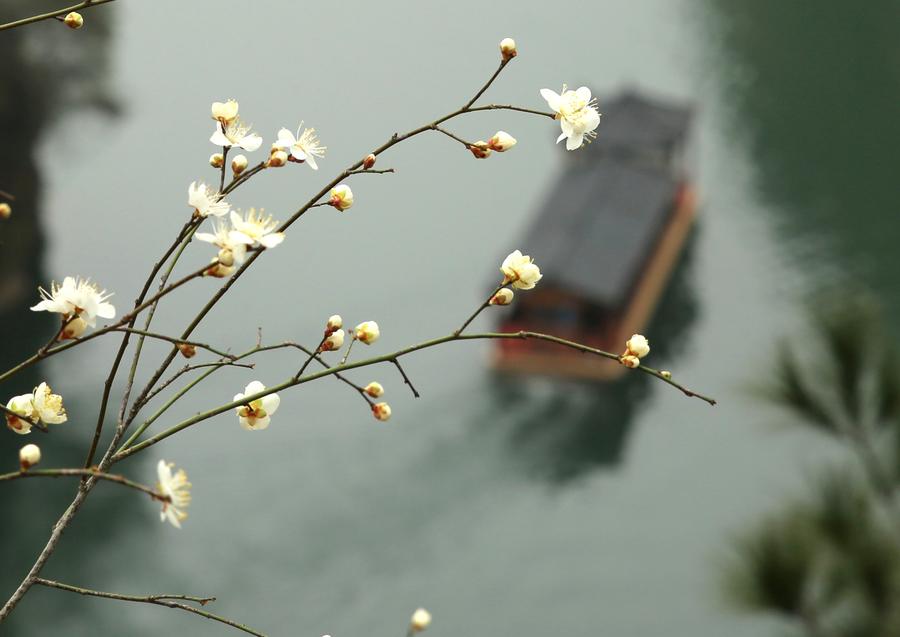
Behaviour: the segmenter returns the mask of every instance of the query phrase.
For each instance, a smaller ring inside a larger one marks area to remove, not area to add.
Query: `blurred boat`
[[[499,327],[504,331],[528,330],[549,333],[620,354],[626,340],[646,327],[683,249],[695,216],[696,194],[687,174],[686,159],[693,110],[689,107],[665,102],[630,91],[604,103],[598,139],[585,149],[567,154],[567,165],[522,242],[545,275],[535,290],[517,295],[512,311]],[[538,340],[497,340],[491,366],[505,373],[548,375],[598,381],[613,380],[626,370],[618,363]]]

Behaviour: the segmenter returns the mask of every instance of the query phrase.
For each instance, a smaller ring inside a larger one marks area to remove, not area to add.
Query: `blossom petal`
[[[260,244],[267,248],[272,248],[280,244],[284,239],[284,233],[279,232],[265,235],[258,240]]]
[[[97,307],[96,314],[102,318],[111,319],[115,317],[115,309],[113,305],[107,302],[101,302]]]
[[[256,150],[261,146],[262,142],[262,137],[256,134],[251,133],[243,138],[239,144],[241,148],[249,152],[252,152]]]
[[[282,148],[289,148],[296,143],[296,139],[291,131],[285,128],[282,128],[278,131],[276,145]]]
[[[556,143],[558,143],[567,137],[567,134],[564,132],[560,134],[556,141]]]
[[[591,91],[588,87],[584,86],[578,88],[575,92],[578,98],[586,103],[590,102],[591,98]]]
[[[583,143],[583,133],[579,132],[569,137],[567,141],[566,146],[567,150],[573,150],[577,149],[581,147]]]
[[[278,408],[280,404],[280,396],[277,394],[271,394],[262,398],[262,406],[266,413],[270,416],[274,414]]]
[[[218,146],[229,147],[233,144],[225,135],[222,130],[220,125],[218,125],[215,131],[210,138],[210,142]]]
[[[558,112],[561,100],[561,96],[554,91],[550,89],[545,88],[540,91],[541,96],[546,100],[551,110]]]

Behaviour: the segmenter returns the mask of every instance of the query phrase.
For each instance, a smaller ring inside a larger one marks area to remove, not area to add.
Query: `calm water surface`
[[[764,373],[777,336],[798,324],[804,292],[825,277],[862,282],[881,295],[894,319],[900,309],[892,253],[899,232],[891,155],[897,139],[898,60],[880,51],[896,44],[896,9],[877,1],[867,13],[760,2],[738,10],[732,2],[574,2],[555,12],[544,3],[344,4],[129,2],[114,6],[110,85],[123,111],[118,119],[76,112],[46,130],[36,156],[44,183],[45,276],[92,275],[126,306],[147,266],[184,220],[187,183],[211,178],[209,102],[233,96],[269,143],[280,126],[314,125],[330,150],[318,173],[296,166],[262,175],[231,199],[236,206],[261,206],[282,220],[338,170],[396,132],[413,128],[461,104],[493,69],[499,38],[515,35],[521,55],[491,90],[488,100],[541,107],[538,88],[586,83],[600,93],[632,85],[699,105],[697,165],[703,204],[696,234],[650,333],[656,362],[722,402],[715,410],[659,384],[634,381],[609,392],[540,382],[511,388],[486,372],[487,345],[463,344],[420,353],[405,363],[423,396],[414,401],[391,368],[363,371],[357,381],[381,380],[395,412],[390,424],[378,423],[336,382],[287,393],[269,431],[249,435],[229,415],[215,418],[123,465],[121,470],[150,482],[159,457],[187,467],[195,489],[190,518],[181,532],[158,523],[156,506],[113,489],[98,489],[48,565],[46,576],[106,590],[217,595],[216,611],[276,635],[402,635],[410,610],[424,605],[434,613],[433,635],[759,635],[773,632],[766,621],[735,616],[721,604],[715,571],[731,533],[801,486],[804,472],[830,453],[826,443],[800,432],[772,430],[786,418],[754,403],[743,388]],[[479,163],[436,134],[399,146],[378,160],[398,173],[352,181],[358,204],[344,216],[316,209],[240,283],[197,332],[197,339],[247,348],[261,324],[265,341],[314,341],[326,316],[339,311],[349,323],[375,318],[383,329],[376,353],[449,331],[477,304],[500,259],[515,247],[543,194],[562,168],[563,153],[548,122],[502,113],[462,120],[452,128],[468,139],[507,129],[520,140],[514,152]],[[191,616],[38,590],[28,596],[3,634],[128,635],[219,635],[224,629]],[[65,433],[42,442],[47,466],[79,462],[113,343],[96,341],[47,364],[42,371],[72,404]],[[0,572],[3,591],[12,590],[73,489],[71,483],[33,483],[3,487],[8,520],[26,516],[21,529],[4,531],[10,567]],[[297,368],[296,358],[283,354],[257,358],[257,370],[225,370],[171,413],[167,423],[227,400],[253,378],[271,385]],[[200,285],[173,298],[154,326],[175,333],[196,310]],[[184,272],[201,264],[208,251],[196,248],[184,259]],[[21,440],[2,436],[3,457],[11,457]]]

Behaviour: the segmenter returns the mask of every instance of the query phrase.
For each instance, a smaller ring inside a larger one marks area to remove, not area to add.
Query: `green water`
[[[237,206],[257,205],[282,219],[334,172],[396,132],[410,129],[461,104],[493,69],[499,38],[514,35],[521,54],[491,91],[488,99],[540,107],[539,88],[586,83],[600,93],[628,85],[695,102],[699,110],[696,164],[702,203],[697,230],[650,332],[654,361],[722,402],[713,409],[653,382],[631,381],[612,391],[537,382],[511,386],[486,373],[487,346],[471,343],[423,352],[406,363],[423,397],[412,399],[391,367],[360,373],[357,381],[381,380],[395,413],[389,424],[378,423],[336,382],[284,395],[281,409],[267,432],[245,433],[230,415],[214,419],[122,466],[121,471],[150,483],[159,457],[186,467],[195,488],[190,517],[181,532],[160,524],[154,504],[113,488],[97,488],[46,569],[47,577],[124,593],[178,592],[219,597],[214,610],[274,635],[402,635],[410,611],[425,605],[436,617],[430,635],[757,635],[776,632],[766,620],[736,616],[721,603],[715,572],[731,534],[801,486],[804,472],[833,451],[824,441],[802,432],[772,430],[787,418],[753,402],[743,388],[766,371],[778,336],[799,325],[804,294],[823,283],[870,288],[898,318],[896,160],[900,59],[895,46],[899,8],[886,0],[856,10],[848,3],[619,2],[426,4],[146,3],[124,0],[109,9],[112,19],[110,87],[123,111],[116,120],[78,111],[46,127],[35,157],[43,188],[44,276],[91,275],[126,305],[148,264],[185,218],[185,189],[192,179],[211,179],[209,102],[234,96],[269,143],[279,126],[314,125],[330,150],[318,173],[297,166],[263,175],[233,199]],[[528,219],[563,165],[552,125],[509,113],[461,120],[452,130],[469,139],[506,129],[520,139],[516,151],[478,163],[440,136],[422,137],[387,153],[378,162],[398,173],[353,181],[357,204],[344,215],[318,209],[244,278],[197,332],[198,339],[245,349],[261,324],[265,341],[314,340],[325,317],[339,311],[349,323],[375,318],[383,329],[377,353],[451,330],[478,301],[503,256],[514,249]],[[218,635],[227,629],[183,614],[35,589],[0,631],[3,635]],[[61,434],[41,440],[47,467],[80,462],[113,343],[97,340],[40,369],[69,400],[70,421]],[[2,591],[13,590],[74,488],[70,483],[34,481],[4,486]],[[298,367],[288,354],[259,359],[256,371],[228,370],[194,394],[168,422],[227,400],[252,378],[273,384]],[[155,327],[176,332],[198,304],[194,291],[175,296]],[[13,458],[21,439],[0,435],[0,457]],[[185,261],[185,273],[209,255],[196,248]]]

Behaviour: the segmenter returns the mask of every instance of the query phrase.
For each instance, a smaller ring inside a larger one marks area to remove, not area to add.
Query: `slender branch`
[[[420,398],[420,395],[405,372],[398,359],[394,358],[391,362],[395,365],[401,375],[403,379],[405,384],[408,385],[413,394],[415,398]]]
[[[230,148],[229,146],[222,146],[223,163],[221,169],[219,189],[218,189],[221,194],[224,189],[225,176],[228,165],[227,164],[227,158]],[[219,123],[218,125],[222,128],[223,135],[225,131],[223,124]]]
[[[441,133],[462,144],[467,149],[475,145],[474,144],[466,141],[444,129],[436,125],[432,126],[432,131],[433,130]]]
[[[141,443],[115,454],[112,459],[114,463],[157,443],[190,426],[268,395],[336,373],[372,365],[393,360],[416,351],[459,340],[510,339],[535,339],[554,343],[580,351],[597,355],[616,361],[621,361],[618,355],[565,339],[545,334],[527,331],[520,332],[465,334],[453,333],[404,348],[388,354],[350,363],[342,363],[337,366],[296,379],[292,378],[280,384],[267,388],[263,391],[245,397],[238,401],[233,401],[193,416],[148,439]],[[716,400],[694,391],[661,374],[659,370],[641,365],[637,370],[655,377],[680,390],[685,396],[699,398],[711,405],[716,405]]]
[[[192,365],[188,364],[179,370],[168,379],[155,388],[144,400],[142,406],[147,403],[183,375],[194,370],[204,368],[218,368],[228,366],[249,369],[255,369],[255,364],[251,363],[247,364],[237,363],[231,360],[220,361],[197,364]]]
[[[464,322],[453,334],[460,335],[465,329],[485,308],[489,307],[491,299],[504,287],[508,284],[503,281],[487,298]]]
[[[187,345],[206,350],[223,358],[230,360],[234,360],[235,356],[206,344],[195,341],[180,339],[176,337],[166,335],[133,328],[121,327],[111,331],[126,332],[169,342],[175,344]]]
[[[6,198],[10,201],[15,201],[16,197],[12,194],[4,190],[0,190],[0,197]]]
[[[531,109],[509,105],[490,104],[478,107],[473,107],[466,110],[465,112],[474,112],[494,110],[510,110],[530,114],[548,117],[552,119],[556,119],[556,113]]]
[[[363,174],[378,174],[395,173],[395,168],[389,168],[387,169],[359,169],[351,170],[347,171],[348,175]]]
[[[314,350],[308,353],[308,357],[302,365],[298,372],[294,376],[294,378],[300,378],[310,363],[316,355],[322,351],[322,347],[331,334],[327,330],[317,346]]]
[[[93,477],[125,486],[139,491],[148,495],[155,500],[168,503],[171,499],[149,487],[130,480],[120,475],[101,472],[94,469],[70,468],[61,468],[59,469],[49,469],[12,472],[0,475],[0,481],[8,481],[26,478],[47,477],[53,478],[60,477]]]
[[[186,611],[214,621],[222,623],[257,637],[266,637],[264,634],[232,620],[174,600],[183,600],[196,602],[202,605],[215,601],[215,597],[205,598],[182,595],[171,595],[167,594],[143,596],[126,595],[122,594],[98,591],[74,586],[43,578],[37,576],[33,583],[82,595],[122,601],[152,604]]]
[[[114,1],[115,0],[86,0],[75,5],[65,8],[42,14],[35,15],[30,17],[7,23],[0,25],[0,31],[6,30],[27,25],[59,16],[63,16],[74,11],[80,11],[95,6]]]
[[[184,227],[176,240],[155,265],[147,279],[141,293],[135,301],[134,309],[120,319],[119,325],[127,324],[128,328],[132,328],[140,311],[146,307],[155,306],[156,302],[163,296],[205,272],[206,268],[202,269],[187,276],[159,292],[148,300],[141,302],[148,292],[153,280],[166,261],[176,248],[182,244],[182,237],[187,233],[189,237],[191,229],[196,227],[197,221],[191,220]],[[92,465],[98,444],[101,436],[111,389],[130,339],[130,334],[126,332],[123,337],[109,373],[106,378],[93,438],[84,464],[86,468]],[[137,358],[136,356],[126,391],[126,401],[130,390],[136,368]]]
[[[487,90],[499,75],[505,67],[513,58],[508,58],[506,59],[502,59],[500,64],[493,74],[484,85],[466,104],[462,109],[463,111],[467,111]]]

